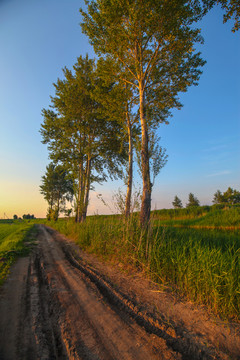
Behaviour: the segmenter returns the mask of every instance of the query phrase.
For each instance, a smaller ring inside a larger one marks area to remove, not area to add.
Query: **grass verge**
[[[12,265],[19,256],[26,256],[29,252],[29,248],[25,244],[26,241],[31,241],[35,234],[36,230],[33,223],[19,222],[14,222],[10,223],[0,223],[0,285],[2,285],[9,271],[10,266]]]

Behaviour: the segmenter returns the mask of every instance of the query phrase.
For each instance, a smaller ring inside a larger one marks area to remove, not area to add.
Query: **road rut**
[[[29,258],[20,259],[2,292],[1,297],[6,301],[0,301],[0,310],[3,315],[0,327],[1,341],[0,359],[8,360],[21,359],[87,359],[91,360],[134,359],[140,360],[163,359],[181,359],[182,355],[166,343],[170,340],[146,331],[148,324],[146,319],[136,312],[133,305],[126,300],[123,296],[112,288],[92,269],[85,264],[81,264],[81,259],[76,259],[69,243],[60,242],[53,236],[51,230],[42,225],[38,225],[38,233],[37,243]],[[8,301],[5,300],[8,293]]]

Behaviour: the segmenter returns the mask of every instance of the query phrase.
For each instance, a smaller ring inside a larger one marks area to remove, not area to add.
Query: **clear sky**
[[[82,0],[0,0],[0,219],[6,213],[10,219],[15,214],[21,216],[25,213],[33,214],[38,217],[45,217],[47,205],[39,191],[42,176],[49,161],[46,145],[42,145],[39,130],[42,122],[41,109],[51,104],[49,96],[54,94],[53,82],[63,75],[61,69],[65,66],[71,68],[80,54],[94,57],[94,53],[85,36],[81,33],[79,8],[84,5]],[[222,10],[217,6],[204,19],[200,25],[206,43],[200,47],[203,59],[207,60],[198,86],[190,88],[181,98],[184,107],[179,111],[174,111],[169,125],[162,125],[159,130],[162,146],[166,147],[169,156],[168,163],[157,178],[153,192],[152,201],[153,208],[171,208],[174,195],[178,195],[185,205],[190,192],[197,196],[201,204],[211,204],[214,192],[218,189],[224,192],[229,186],[240,190],[240,52],[240,32],[233,34],[231,30],[232,23],[222,24]],[[110,182],[101,186],[97,185],[90,197],[89,214],[109,212],[96,197],[97,193],[101,193],[110,206],[113,193],[120,187],[122,182]],[[136,176],[136,181],[140,186],[141,182]]]

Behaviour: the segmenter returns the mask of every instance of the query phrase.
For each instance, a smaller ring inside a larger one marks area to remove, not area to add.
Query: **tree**
[[[155,132],[151,131],[149,135],[149,169],[151,185],[153,188],[155,181],[156,177],[157,177],[161,170],[166,164],[168,159],[168,155],[166,153],[166,149],[161,146],[160,147],[160,142],[161,138],[156,135]],[[141,175],[142,173],[141,151],[141,142],[139,141],[138,140],[136,146],[137,150],[136,154],[138,166],[140,170]]]
[[[198,199],[191,193],[189,193],[188,204],[187,202],[186,207],[200,206],[200,203]]]
[[[40,185],[40,190],[41,194],[43,194],[45,199],[48,203],[49,207],[47,217],[50,219],[57,220],[59,215],[60,211],[64,211],[65,207],[64,206],[67,201],[71,201],[73,196],[73,182],[71,178],[66,170],[62,165],[58,165],[51,163],[46,167],[46,172],[44,176],[42,176],[42,185]]]
[[[231,205],[240,203],[240,192],[230,187],[228,187],[228,189],[222,194],[219,189],[214,195],[213,201],[211,201],[215,204],[231,204]]]
[[[223,196],[220,190],[219,191],[218,189],[214,195],[213,201],[211,201],[215,204],[220,204],[224,202],[223,200]]]
[[[167,122],[171,108],[181,108],[177,93],[186,91],[189,85],[197,84],[201,72],[199,68],[205,64],[199,53],[195,53],[194,44],[202,41],[200,30],[192,28],[192,23],[201,17],[199,9],[193,7],[186,1],[142,0],[130,0],[126,1],[114,0],[97,0],[89,2],[85,1],[88,6],[88,13],[80,9],[83,18],[82,27],[84,33],[88,35],[96,53],[109,58],[116,62],[119,70],[115,75],[120,80],[131,85],[138,104],[138,108],[141,130],[141,154],[143,189],[140,217],[141,224],[145,227],[148,223],[150,217],[152,184],[150,178],[149,155],[149,131],[160,123]]]
[[[239,204],[240,202],[240,192],[231,188],[232,187],[228,187],[228,188],[223,194],[223,198],[222,196],[223,203],[227,203],[232,205],[235,204]]]
[[[24,219],[35,219],[35,216],[33,215],[27,214],[25,214],[21,217]]]
[[[13,219],[16,220],[18,219],[18,216],[17,215],[13,215]]]
[[[55,85],[55,96],[51,98],[52,105],[51,106],[55,111],[43,109],[42,113],[44,118],[44,122],[41,126],[41,133],[43,137],[43,143],[48,144],[51,159],[56,162],[61,162],[71,175],[74,182],[74,192],[76,203],[76,221],[80,222],[85,220],[89,201],[89,193],[93,182],[101,182],[107,179],[107,173],[114,177],[121,176],[121,171],[120,167],[125,160],[123,153],[117,123],[106,121],[105,117],[101,115],[100,107],[92,95],[96,80],[95,75],[95,62],[87,57],[84,58],[80,56],[77,62],[73,67],[74,73],[67,68],[63,69],[64,77],[64,81],[59,79]]]
[[[174,201],[172,203],[173,207],[176,209],[182,208],[183,207],[182,202],[178,197],[179,196],[175,196]]]
[[[119,81],[111,75],[115,74],[117,70],[116,71],[115,63],[109,58],[105,60],[102,57],[97,64],[97,75],[100,80],[96,85],[94,91],[94,95],[98,102],[100,102],[102,106],[102,112],[111,120],[117,121],[121,128],[122,141],[128,145],[128,160],[126,180],[127,189],[125,201],[125,208],[124,213],[126,218],[129,217],[131,210],[131,201],[133,181],[133,159],[134,143],[139,135],[140,133],[138,124],[138,112],[137,114],[132,111],[135,104],[133,97],[133,92],[130,84]],[[109,77],[109,71],[111,74]]]

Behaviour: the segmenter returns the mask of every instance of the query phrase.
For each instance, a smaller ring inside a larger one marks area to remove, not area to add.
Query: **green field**
[[[219,208],[215,206],[211,207],[200,207],[189,209],[154,210],[151,215],[151,224],[147,232],[141,231],[138,220],[138,214],[133,214],[127,224],[121,215],[97,216],[89,216],[84,224],[76,224],[73,219],[60,219],[55,222],[48,222],[44,220],[36,220],[28,222],[13,221],[6,223],[0,222],[0,283],[2,283],[11,265],[17,257],[27,254],[30,250],[25,245],[25,241],[34,238],[34,223],[44,222],[74,240],[82,249],[100,256],[105,260],[125,264],[123,268],[128,269],[134,268],[143,271],[155,281],[167,286],[186,299],[205,305],[213,312],[224,318],[232,318],[240,320],[240,207],[236,206]]]
[[[27,222],[11,221],[5,222],[7,221],[0,221],[0,285],[2,284],[7,275],[9,271],[10,266],[13,264],[17,257],[27,255],[29,251],[29,248],[25,246],[25,241],[30,240],[33,233],[33,223]]]
[[[152,217],[157,223],[158,219],[161,225],[176,226],[184,226],[220,228],[226,229],[227,228],[236,229],[240,229],[240,206],[229,206],[227,207],[219,205],[212,206],[206,206],[190,208],[178,209],[169,209],[157,210],[152,212]]]
[[[85,224],[77,224],[71,219],[67,220],[61,219],[57,222],[50,223],[50,225],[71,238],[83,249],[89,252],[96,253],[105,259],[133,266],[143,271],[156,281],[171,288],[175,292],[196,303],[203,304],[216,314],[224,318],[231,318],[240,319],[240,233],[239,229],[240,219],[240,208],[234,207],[229,209],[210,209],[209,211],[199,208],[187,213],[185,208],[173,215],[174,210],[163,210],[152,212],[152,224],[147,233],[142,233],[138,225],[137,213],[133,215],[130,222],[126,224],[120,215],[110,216],[89,216]]]

